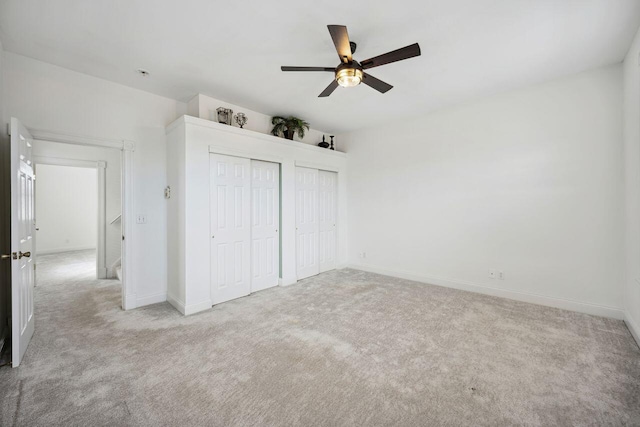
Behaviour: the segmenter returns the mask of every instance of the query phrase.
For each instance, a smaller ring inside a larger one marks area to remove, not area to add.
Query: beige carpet
[[[73,280],[36,288],[36,332],[20,369],[0,368],[0,424],[4,426],[171,425],[300,425],[304,426],[373,425],[640,425],[640,351],[622,322],[350,270],[326,273],[286,288],[273,288],[185,318],[166,303],[126,312],[120,311],[120,283],[111,281]]]

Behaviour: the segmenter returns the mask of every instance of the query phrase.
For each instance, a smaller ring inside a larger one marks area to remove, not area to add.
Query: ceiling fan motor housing
[[[361,66],[357,61],[353,60],[352,62],[340,64],[336,69],[335,76],[336,80],[340,86],[347,87],[352,87],[357,85],[361,83],[363,79],[363,71]]]

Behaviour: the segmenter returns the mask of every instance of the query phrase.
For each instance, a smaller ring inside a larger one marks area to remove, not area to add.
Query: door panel
[[[211,292],[213,305],[250,294],[250,235],[251,231],[250,222],[250,163],[249,159],[221,155],[210,154],[210,169],[211,179],[210,188],[211,194],[210,201],[215,206],[211,206]]]
[[[336,243],[337,183],[337,173],[326,171],[318,171],[318,211],[319,233],[319,268],[320,272],[331,270],[336,268]]]
[[[35,229],[34,206],[34,183],[35,179],[31,157],[32,137],[24,126],[17,119],[11,118],[11,243],[12,281],[11,285],[12,313],[12,364],[15,368],[20,364],[34,331],[34,292],[35,270],[34,235]]]
[[[302,279],[319,274],[318,251],[318,194],[318,170],[300,167],[296,167],[296,256],[297,278]]]
[[[252,192],[251,203],[252,207],[251,246],[251,259],[252,267],[251,288],[252,292],[278,285],[279,270],[279,164],[261,161],[251,160],[251,172],[252,176],[251,187]]]

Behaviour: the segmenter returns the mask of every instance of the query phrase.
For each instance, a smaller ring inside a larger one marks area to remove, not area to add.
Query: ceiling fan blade
[[[361,62],[362,69],[367,69],[407,59],[421,55],[419,44],[417,43],[380,55]]]
[[[351,48],[346,26],[338,25],[328,25],[328,28],[334,43],[337,52],[340,59],[342,63],[348,63],[352,61],[352,55]]]
[[[335,72],[335,68],[329,67],[316,67],[296,66],[281,66],[281,70],[284,71],[322,71]]]
[[[362,82],[367,85],[382,93],[386,93],[388,91],[393,88],[393,86],[374,77],[367,73],[363,73],[363,78]]]
[[[335,80],[333,80],[327,87],[318,97],[327,97],[332,94],[334,90],[338,87],[338,82]]]

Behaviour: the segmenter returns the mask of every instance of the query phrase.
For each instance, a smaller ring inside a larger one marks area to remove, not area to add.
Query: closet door
[[[324,272],[336,268],[336,241],[337,185],[337,173],[326,171],[318,171],[318,211],[319,233],[319,271]]]
[[[250,240],[251,234],[250,217],[250,159],[212,154],[210,154],[210,169],[211,181],[210,185],[211,221],[211,270],[212,302],[215,304],[248,295],[250,291]]]
[[[318,201],[317,197],[318,189],[318,170],[299,167],[296,167],[296,255],[297,279],[302,279],[319,274],[318,253]]]
[[[279,271],[279,164],[267,162],[251,160],[251,288],[252,292],[272,287],[278,285]]]

